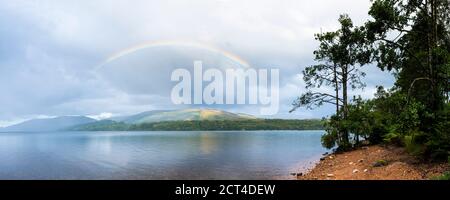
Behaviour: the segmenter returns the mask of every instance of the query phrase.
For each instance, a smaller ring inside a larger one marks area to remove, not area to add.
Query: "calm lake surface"
[[[299,172],[313,165],[327,149],[321,147],[320,138],[324,131],[245,131],[211,132],[63,132],[41,133],[0,133],[0,179],[292,179],[291,172]]]

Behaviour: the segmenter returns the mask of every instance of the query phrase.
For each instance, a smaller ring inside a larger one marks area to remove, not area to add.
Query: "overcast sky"
[[[289,114],[290,104],[305,89],[300,74],[303,68],[314,63],[312,52],[317,46],[313,33],[335,30],[338,26],[337,20],[340,13],[348,13],[357,25],[361,25],[368,17],[369,0],[295,0],[289,1],[285,0],[189,0],[114,0],[0,0],[0,126],[10,125],[30,118],[66,115],[85,115],[100,118],[157,109],[172,109],[183,108],[171,104],[169,96],[174,83],[170,81],[170,70],[181,67],[192,68],[194,60],[203,60],[208,67],[222,67],[228,59],[226,55],[210,50],[215,49],[235,55],[256,68],[280,68],[280,113],[270,117],[291,118],[321,118],[333,112],[332,107],[327,106],[314,110],[299,109],[296,113]],[[375,66],[367,66],[364,70],[368,72],[367,87],[364,91],[354,91],[368,98],[374,93],[376,85],[392,86],[393,78],[390,74],[379,71]],[[116,53],[142,43],[154,43],[159,41],[170,41],[165,45],[139,50],[107,63],[100,69],[95,68]],[[258,106],[215,106],[222,109],[258,115]],[[176,44],[202,44],[194,47]]]

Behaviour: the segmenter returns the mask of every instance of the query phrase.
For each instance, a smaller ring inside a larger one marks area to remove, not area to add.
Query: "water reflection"
[[[325,151],[320,144],[320,137],[323,131],[252,131],[234,132],[229,132],[71,132],[49,133],[0,133],[0,179],[272,179],[278,177],[289,178],[289,173],[306,165],[312,160],[317,159]]]
[[[200,149],[203,155],[204,154],[210,154],[215,151],[216,147],[217,149],[217,144],[215,139],[213,136],[215,135],[211,132],[204,132],[200,133]]]

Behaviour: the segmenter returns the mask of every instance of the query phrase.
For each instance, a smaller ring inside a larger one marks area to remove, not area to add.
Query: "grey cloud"
[[[370,1],[332,0],[300,1],[296,0],[275,1],[265,0],[244,1],[234,0],[202,0],[192,1],[172,0],[166,1],[150,0],[116,1],[102,0],[60,1],[52,0],[18,1],[0,0],[0,89],[2,93],[0,112],[0,125],[20,119],[42,115],[96,115],[107,112],[120,114],[162,108],[179,108],[171,105],[167,95],[173,85],[170,81],[169,76],[172,69],[180,67],[192,67],[193,60],[202,60],[209,66],[223,66],[226,58],[200,49],[180,49],[169,47],[139,51],[109,64],[105,71],[97,73],[92,69],[113,53],[133,45],[148,41],[169,40],[181,40],[202,42],[233,53],[248,61],[252,66],[264,68],[269,67],[280,68],[281,77],[281,101],[280,114],[273,117],[294,118],[322,117],[329,114],[331,109],[327,107],[312,111],[301,109],[293,114],[287,114],[291,102],[303,91],[301,77],[297,77],[303,68],[314,63],[312,53],[317,44],[313,37],[313,33],[332,30],[338,26],[337,21],[339,13],[348,13],[359,24],[368,18],[367,11]],[[386,85],[392,85],[392,76],[381,72],[373,66],[368,69],[366,97],[379,81]],[[258,109],[251,106],[245,107],[216,106],[231,111],[243,111],[257,115]]]

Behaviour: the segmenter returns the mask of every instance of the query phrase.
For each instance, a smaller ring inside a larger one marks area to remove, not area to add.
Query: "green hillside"
[[[107,121],[103,121],[77,126],[70,129],[72,131],[209,131],[221,131],[244,130],[323,130],[323,125],[321,120],[293,120],[271,119],[249,119],[247,120],[208,120],[200,121],[196,120],[190,121],[172,121],[148,123],[132,124],[128,124],[123,122]]]
[[[145,112],[130,116],[117,118],[112,120],[126,123],[130,124],[153,123],[157,122],[178,121],[202,121],[207,120],[211,121],[234,120],[242,120],[255,119],[257,118],[249,115],[232,113],[220,110],[208,109],[186,109],[184,110],[171,110],[151,111]]]

